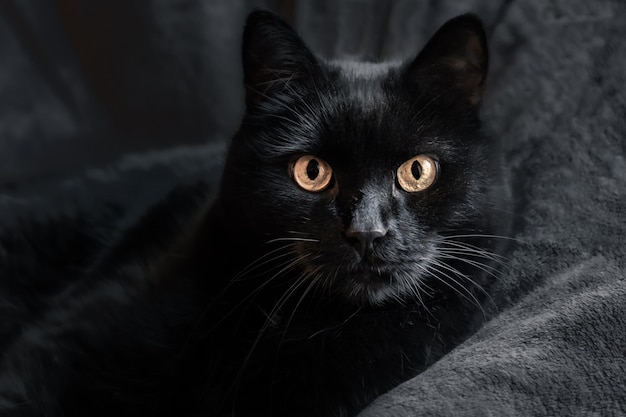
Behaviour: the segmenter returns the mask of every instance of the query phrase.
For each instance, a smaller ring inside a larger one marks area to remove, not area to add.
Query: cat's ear
[[[450,79],[462,91],[466,94],[469,104],[475,106],[481,102],[488,68],[488,52],[486,36],[481,19],[473,14],[464,14],[447,21],[431,38],[416,58],[409,66],[407,70],[408,77],[428,82],[428,80],[442,80],[442,85],[449,85]]]
[[[287,90],[297,83],[309,81],[319,69],[319,64],[312,53],[299,36],[290,26],[274,13],[262,10],[256,10],[249,14],[244,29],[242,55],[243,60],[244,80],[246,92],[246,103],[250,105],[279,92]]]

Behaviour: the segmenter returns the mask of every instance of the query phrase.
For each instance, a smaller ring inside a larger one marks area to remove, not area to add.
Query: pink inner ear
[[[446,58],[444,62],[445,64],[455,75],[458,85],[463,87],[469,94],[468,100],[471,105],[476,105],[481,101],[484,90],[483,79],[483,73],[479,66],[467,56],[453,55]]]
[[[472,68],[468,68],[469,63],[466,58],[458,55],[457,55],[449,57],[446,61],[448,67],[456,72],[464,72]]]
[[[484,90],[484,87],[480,86],[475,89],[473,94],[471,94],[468,98],[470,104],[474,106],[478,105],[481,102]]]
[[[478,36],[473,35],[468,38],[465,45],[464,55],[455,54],[448,57],[445,61],[448,67],[457,74],[459,84],[465,85],[470,94],[468,98],[470,105],[476,105],[480,103],[484,90],[483,80],[484,81],[483,67],[485,59],[483,47]]]
[[[466,46],[466,56],[467,60],[478,68],[482,68],[485,64],[484,60],[485,60],[483,47],[480,40],[477,35],[471,35],[467,41]]]

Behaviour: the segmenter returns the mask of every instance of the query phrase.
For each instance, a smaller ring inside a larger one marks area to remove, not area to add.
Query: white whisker
[[[321,274],[317,273],[321,268],[321,266],[315,270],[304,277],[303,281],[309,281],[309,285],[303,292],[300,297],[300,298],[294,307],[284,327],[283,334],[279,345],[283,345],[288,330],[291,323],[295,315],[297,310],[312,288],[316,286],[320,278]],[[312,280],[311,277],[316,273],[318,274]]]
[[[493,260],[503,262],[507,262],[510,260],[508,258],[502,255],[495,253],[465,242],[454,241],[450,240],[440,240],[439,243],[444,245],[451,246],[459,250],[463,250],[472,253],[479,254],[484,257],[488,257]]]
[[[464,257],[456,256],[460,252],[448,251],[440,251],[439,257],[442,258],[454,260],[465,263],[471,265],[495,278],[498,278],[498,268],[479,262],[475,260]],[[460,254],[466,255],[462,251]]]
[[[520,240],[516,238],[509,236],[498,235],[486,234],[460,234],[458,235],[448,235],[443,238],[447,239],[468,238],[488,238],[508,240],[519,242]]]
[[[471,282],[473,282],[472,280],[452,267],[443,262],[433,261],[432,266],[436,267],[441,269],[435,269],[436,273],[434,274],[435,278],[456,292],[460,296],[469,302],[477,306],[481,311],[484,317],[486,315],[480,302],[472,292],[449,274],[441,270],[444,269],[455,275],[466,278]],[[438,274],[442,275],[449,280],[454,283],[457,287],[454,286],[445,279],[441,278]],[[467,295],[460,291],[463,290]],[[482,287],[478,286],[483,291]]]
[[[272,243],[282,241],[295,241],[314,242],[319,242],[319,240],[317,239],[304,238],[292,237],[286,237],[282,238],[279,238],[273,239],[267,242],[268,243]]]
[[[265,322],[259,331],[257,336],[246,356],[243,361],[239,371],[235,379],[235,384],[237,387],[242,378],[246,367],[259,343],[272,323],[276,322],[276,317],[289,299],[306,281],[306,278],[310,275],[304,271],[278,300],[270,312],[265,314],[266,318]]]
[[[288,244],[268,252],[254,260],[234,276],[231,281],[236,281],[240,279],[247,274],[253,270],[262,266],[273,262],[277,259],[281,257],[287,256],[294,252],[288,252],[271,259],[265,259],[267,258],[275,253],[293,246],[292,244]],[[264,259],[265,261],[261,263]]]

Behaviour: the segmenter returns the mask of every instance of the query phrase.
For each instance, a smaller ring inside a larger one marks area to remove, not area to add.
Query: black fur
[[[314,57],[296,33],[273,14],[257,10],[248,17],[244,35],[243,58],[246,89],[246,113],[230,147],[218,196],[208,196],[202,184],[177,190],[111,247],[99,241],[84,246],[77,273],[70,273],[67,265],[43,271],[74,283],[48,296],[45,309],[0,327],[4,348],[0,389],[0,410],[4,415],[93,416],[118,415],[353,416],[377,396],[421,371],[473,331],[483,294],[493,277],[502,217],[497,210],[500,198],[497,148],[481,127],[478,111],[488,65],[485,35],[478,17],[466,14],[446,23],[415,59],[400,64],[326,62]],[[399,187],[395,172],[402,163],[418,154],[433,156],[440,170],[435,184],[425,191],[410,194]],[[334,171],[331,186],[317,194],[297,186],[288,169],[297,157],[310,153],[328,162]],[[365,251],[348,234],[350,227],[384,227]],[[22,269],[4,267],[2,280],[11,282]],[[7,284],[18,300],[30,293],[17,285]],[[76,245],[67,245],[66,255],[75,254]]]

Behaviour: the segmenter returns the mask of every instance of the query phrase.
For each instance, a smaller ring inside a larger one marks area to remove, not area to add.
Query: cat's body
[[[153,208],[141,222],[80,275],[69,289],[59,291],[45,313],[3,332],[15,338],[5,346],[0,384],[0,411],[12,415],[125,415],[352,416],[382,393],[424,369],[473,331],[482,291],[494,277],[494,238],[502,219],[495,219],[498,161],[492,142],[482,131],[477,113],[487,66],[485,39],[479,21],[473,16],[459,17],[442,28],[414,61],[402,64],[325,63],[313,57],[295,33],[272,14],[257,12],[249,17],[244,38],[244,68],[247,90],[246,113],[229,151],[218,196],[207,196],[199,186],[175,192],[170,199]]]

